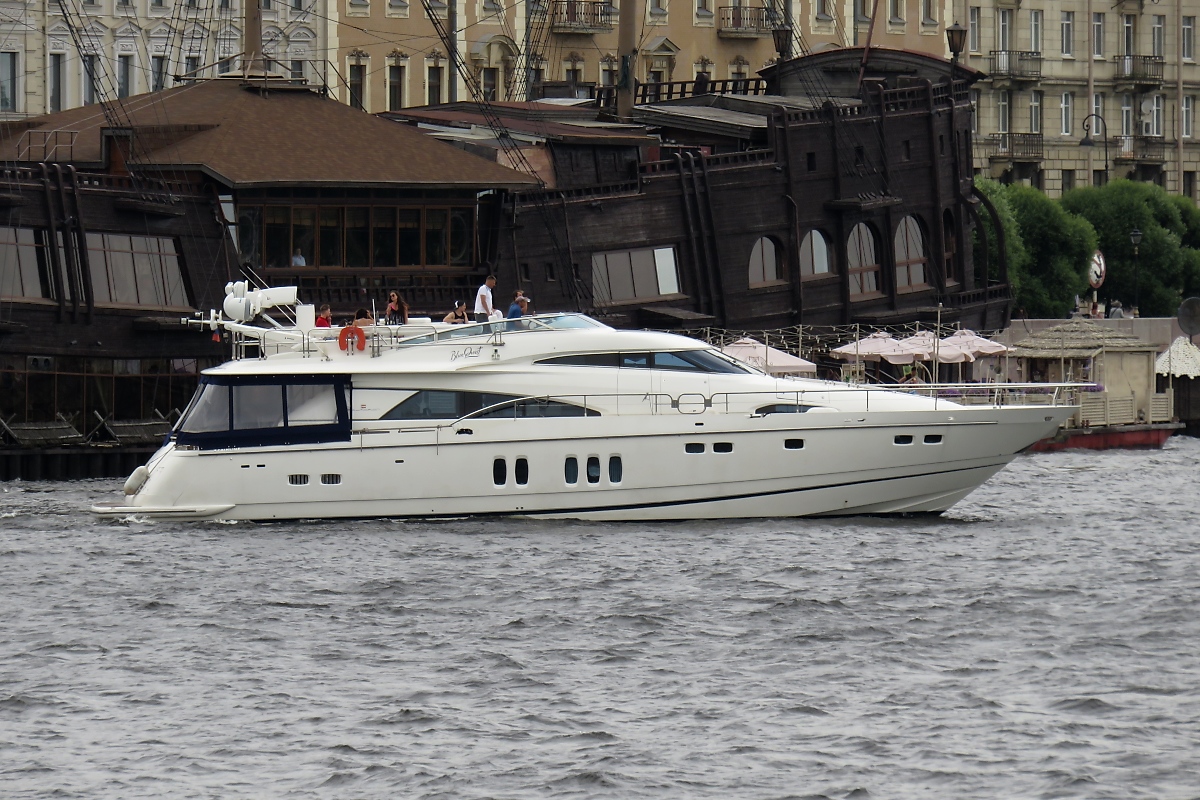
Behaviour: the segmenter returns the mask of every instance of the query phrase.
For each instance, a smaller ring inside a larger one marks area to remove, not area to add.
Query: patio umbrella
[[[927,360],[918,352],[905,346],[886,332],[876,332],[864,338],[831,350],[830,353],[836,357],[851,361],[859,360],[877,362],[882,360],[894,364],[909,364],[919,360]]]
[[[970,353],[976,357],[983,355],[995,355],[1007,352],[1007,346],[983,337],[968,329],[961,329],[941,340],[944,346],[950,346]]]
[[[933,332],[926,330],[900,340],[899,344],[907,349],[921,354],[925,360],[935,360],[941,363],[958,363],[973,362],[975,358],[974,354],[965,349],[953,344],[949,344],[944,340],[939,341]]]
[[[772,375],[811,373],[815,375],[816,367],[814,363],[769,346],[752,338],[742,338],[721,348],[722,352],[760,369]]]

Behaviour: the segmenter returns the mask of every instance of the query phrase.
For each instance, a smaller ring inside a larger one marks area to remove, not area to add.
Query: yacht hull
[[[522,439],[516,420],[472,420],[470,429],[431,426],[357,431],[350,442],[316,447],[272,447],[201,451],[166,447],[152,459],[144,485],[124,503],[93,507],[100,515],[182,519],[269,520],[317,518],[448,518],[479,515],[617,521],[935,513],[948,509],[1009,463],[1023,449],[1054,432],[1073,407],[958,407],[933,411],[849,412],[748,416],[646,415],[644,420],[621,418],[619,432],[607,418],[544,420],[537,440]]]

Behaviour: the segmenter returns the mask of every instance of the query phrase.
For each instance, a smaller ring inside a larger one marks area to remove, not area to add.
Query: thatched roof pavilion
[[[1157,348],[1155,344],[1119,330],[1107,327],[1085,319],[1073,319],[1064,323],[1038,332],[1019,342],[1009,350],[1009,356],[1016,358],[1041,359],[1086,359],[1093,358],[1103,352],[1155,352]]]

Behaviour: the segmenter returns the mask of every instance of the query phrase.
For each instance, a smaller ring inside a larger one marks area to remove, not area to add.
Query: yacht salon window
[[[712,351],[702,350],[644,353],[600,353],[559,356],[536,361],[537,365],[558,366],[613,367],[643,369],[647,368],[680,371],[744,374],[752,371],[731,359]]]
[[[454,420],[476,412],[484,411],[477,418],[534,418],[600,416],[599,412],[581,406],[559,401],[539,398],[524,398],[514,395],[444,390],[419,390],[396,405],[380,418],[386,420],[428,420],[439,419]]]
[[[338,378],[315,378],[295,377],[270,379],[221,377],[204,379],[174,431],[177,443],[208,448],[308,443],[349,440],[350,425],[345,380]]]

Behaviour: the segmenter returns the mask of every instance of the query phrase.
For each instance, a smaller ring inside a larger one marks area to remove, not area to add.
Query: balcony
[[[1021,81],[1033,81],[1040,80],[1042,76],[1042,54],[1037,52],[1008,50],[990,51],[988,72],[993,79],[1006,79]]]
[[[577,0],[557,0],[550,4],[552,32],[562,34],[580,34],[587,35],[613,31],[617,16],[617,9],[610,2],[581,2]]]
[[[779,12],[768,8],[743,6],[719,7],[718,37],[723,38],[753,38],[770,35],[773,28],[780,23]]]
[[[1119,136],[1112,139],[1116,150],[1114,161],[1125,162],[1163,163],[1166,159],[1168,142],[1163,138],[1155,136]]]
[[[989,159],[1016,161],[1040,161],[1043,157],[1043,134],[1037,133],[996,133],[988,136],[983,143],[984,151]]]
[[[1163,83],[1164,58],[1160,56],[1123,55],[1114,57],[1114,80],[1118,83],[1132,84],[1138,86],[1157,86]]]

